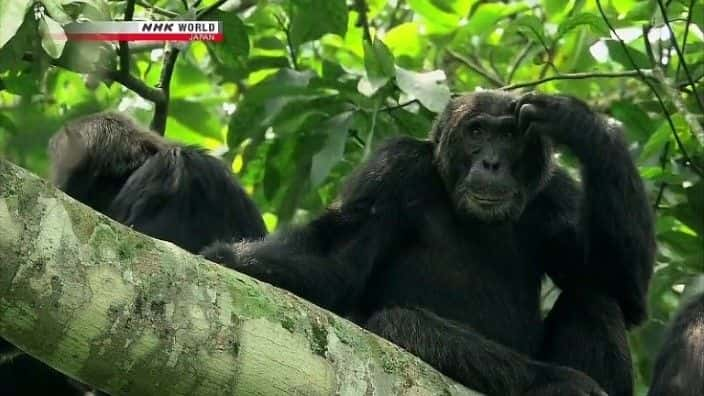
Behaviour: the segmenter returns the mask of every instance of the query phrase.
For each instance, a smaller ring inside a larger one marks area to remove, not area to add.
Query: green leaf
[[[446,34],[458,28],[461,21],[467,13],[472,3],[467,1],[447,0],[408,0],[408,3],[411,8],[424,18],[424,22],[432,33]]]
[[[642,161],[649,159],[657,153],[661,152],[667,142],[670,141],[674,143],[674,139],[671,128],[667,122],[662,122],[658,128],[650,137],[644,146],[639,158]],[[678,113],[674,113],[671,117],[676,130],[678,134],[683,141],[686,141],[686,138],[691,136],[687,123],[683,116]],[[690,140],[695,141],[695,139]]]
[[[692,21],[698,26],[701,31],[704,31],[704,4],[700,2],[694,2],[696,3],[692,8]]]
[[[636,4],[631,8],[628,11],[624,19],[625,21],[634,22],[650,21],[653,17],[656,12],[658,13],[657,8],[656,1],[652,0],[646,1],[641,1]]]
[[[308,86],[314,75],[311,71],[301,72],[288,69],[281,69],[275,74],[249,89],[242,100],[238,104],[237,109],[230,119],[228,137],[228,146],[232,148],[236,147],[247,138],[260,139],[266,129],[279,119],[282,114],[286,116],[292,113],[301,114],[301,104],[331,94]]]
[[[558,28],[558,36],[562,36],[577,27],[584,25],[588,25],[595,34],[603,36],[609,36],[609,31],[608,27],[604,22],[602,18],[594,14],[588,13],[580,13],[569,17],[560,24]]]
[[[358,90],[362,93],[368,96],[372,95],[380,88],[385,85],[388,80],[395,75],[394,64],[394,60],[393,56],[388,48],[381,40],[375,38],[372,44],[364,40],[364,61],[366,73],[366,79],[362,79],[358,85]]]
[[[545,0],[543,1],[545,9],[545,12],[552,17],[553,16],[559,15],[563,13],[570,1],[558,0]]]
[[[57,60],[61,56],[67,41],[66,35],[62,27],[53,19],[46,15],[39,21],[39,32],[42,36],[41,43],[42,47],[48,55]]]
[[[645,144],[640,154],[640,160],[642,161],[647,159],[659,153],[663,149],[665,145],[669,140],[671,135],[671,131],[667,123],[662,123],[660,127],[651,135],[648,140]]]
[[[530,37],[534,37],[538,43],[549,45],[549,41],[547,39],[545,35],[544,26],[543,22],[534,15],[523,15],[514,22],[516,28],[522,31]]]
[[[290,21],[290,38],[293,45],[297,46],[306,42],[318,39],[327,33],[336,34],[340,36],[344,36],[347,29],[348,21],[348,10],[345,0],[297,0],[292,2]]]
[[[0,48],[2,48],[15,34],[24,21],[25,15],[32,4],[34,0],[14,0],[10,1],[4,1],[0,2]]]
[[[495,24],[508,12],[518,11],[518,7],[525,8],[527,7],[525,5],[518,3],[513,5],[509,5],[500,3],[487,3],[479,7],[469,20],[466,25],[460,28],[460,32],[470,36],[477,35],[483,35],[491,32]]]
[[[278,221],[278,217],[274,214],[270,212],[266,212],[262,214],[262,219],[263,219],[268,232],[270,233],[275,231],[277,226]]]
[[[169,116],[194,132],[199,135],[222,141],[223,137],[221,131],[221,121],[214,112],[212,107],[195,100],[176,99],[172,99],[170,103]]]
[[[610,58],[624,66],[628,70],[633,70],[634,68],[622,45],[619,41],[610,39],[604,41],[609,51]],[[645,68],[650,68],[650,62],[647,56],[642,52],[631,47],[628,44],[626,47],[628,52],[638,68],[644,69]]]
[[[88,73],[97,71],[100,68],[110,69],[115,67],[115,62],[114,51],[106,42],[80,41],[68,41],[65,46],[61,58],[61,64],[68,69],[80,73]]]
[[[637,3],[641,2],[641,0],[611,0],[610,5],[621,15],[631,10],[635,7]]]
[[[645,141],[656,128],[658,124],[652,120],[648,114],[639,107],[631,102],[624,101],[620,101],[612,104],[610,109],[612,116],[624,124],[626,131],[633,140],[640,141]]]
[[[207,45],[214,55],[222,64],[233,67],[240,66],[244,59],[248,56],[250,47],[248,34],[245,25],[236,13],[219,11],[219,10],[212,13],[211,17],[216,20],[221,21],[223,25],[223,42],[208,42]]]
[[[62,25],[64,25],[72,21],[71,17],[64,11],[60,0],[41,0],[42,4],[46,7],[47,14],[57,21]]]
[[[394,57],[386,45],[380,40],[375,38],[372,45],[364,41],[365,67],[368,75],[374,77],[391,77],[395,74],[394,65]]]
[[[109,21],[113,19],[110,4],[105,0],[70,0],[63,3],[67,4],[74,3],[81,4],[80,13],[79,17],[76,19],[81,19],[91,21]],[[123,12],[125,6],[121,4],[118,12]]]
[[[322,149],[313,156],[310,177],[312,186],[315,187],[321,184],[329,174],[332,169],[343,157],[345,146],[352,117],[353,112],[344,112],[333,117],[324,123],[321,127],[322,131],[326,136],[326,140]]]
[[[400,24],[387,31],[384,40],[395,57],[403,56],[418,57],[422,55],[422,39],[420,33],[421,31],[420,24],[416,22],[408,22],[406,23]]]
[[[396,66],[396,81],[400,89],[409,95],[419,100],[425,107],[434,112],[439,113],[444,109],[450,99],[450,91],[445,83],[446,77],[444,72],[439,70],[423,73],[417,73]]]

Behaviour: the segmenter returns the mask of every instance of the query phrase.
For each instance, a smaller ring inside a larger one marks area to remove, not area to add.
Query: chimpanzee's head
[[[551,173],[552,143],[541,135],[519,131],[515,113],[516,96],[502,91],[482,91],[453,99],[439,116],[431,132],[430,138],[435,146],[435,162],[458,212],[489,222],[519,219],[528,200],[544,186]]]

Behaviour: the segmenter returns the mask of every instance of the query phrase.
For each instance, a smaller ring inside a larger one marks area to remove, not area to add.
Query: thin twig
[[[462,63],[475,72],[483,77],[495,87],[500,87],[504,84],[499,77],[494,76],[485,69],[482,65],[478,64],[454,51],[448,48],[446,51],[453,58],[458,61]]]
[[[691,160],[678,134],[672,118],[659,93],[653,84],[648,80],[643,72],[637,65],[635,61],[632,57],[627,46],[608,19],[603,8],[600,0],[596,0],[596,3],[602,18],[609,28],[611,32],[620,44],[626,56],[634,69],[639,75],[641,79],[650,89],[656,98],[672,132],[679,149],[686,161],[692,169],[696,173],[700,176],[704,177],[704,171],[701,170],[696,163]]]
[[[218,1],[200,11],[197,12],[197,19],[202,19],[202,18],[207,16],[212,12],[216,10],[222,5],[228,1],[229,0],[218,0]]]
[[[678,44],[676,36],[671,26],[668,21],[667,11],[661,0],[657,0],[663,19],[664,23],[670,34],[670,40],[679,58],[679,63],[687,78],[693,91],[692,94],[696,101],[701,112],[704,113],[704,103],[697,92],[696,87],[683,53]],[[691,17],[691,7],[689,16]]]
[[[168,110],[170,95],[170,84],[175,64],[179,54],[179,50],[171,45],[167,45],[164,55],[163,65],[159,81],[159,88],[162,94],[162,100],[155,102],[154,116],[151,123],[151,129],[159,134],[163,136],[165,132],[166,122],[168,115]]]
[[[168,112],[170,97],[170,85],[176,62],[179,54],[179,50],[167,42],[163,57],[163,64],[157,89],[160,93],[160,99],[154,101],[155,106],[153,119],[150,126],[153,131],[163,136],[165,133],[165,129],[168,116]],[[218,0],[218,1],[196,13],[196,19],[200,20],[206,17],[212,12],[216,10],[228,0]]]
[[[405,102],[390,106],[387,106],[379,109],[379,111],[386,112],[391,111],[405,107],[414,104],[420,104],[420,102],[418,99],[414,99]]]
[[[397,23],[399,19],[398,17],[398,13],[400,10],[402,6],[404,1],[402,0],[397,0],[394,8],[391,12],[389,16],[387,28],[387,31],[394,27]]]
[[[690,0],[687,17],[684,21],[685,23],[685,29],[683,35],[682,52],[685,53],[687,42],[690,24],[692,23],[692,17],[694,5],[694,0]],[[678,80],[679,78],[681,66],[681,62],[678,63],[675,75],[675,80]],[[677,18],[673,18],[670,22],[679,21],[683,21]]]
[[[143,0],[136,0],[136,4],[144,8],[149,10],[154,13],[170,18],[175,18],[181,15],[176,12],[164,9],[151,4]]]
[[[125,74],[118,70],[112,70],[103,69],[95,71],[107,79],[118,83],[145,99],[153,102],[157,102],[164,99],[160,89],[148,86],[142,80],[138,79],[130,74]],[[63,68],[67,70],[71,70],[68,64],[64,63],[59,59],[50,59],[51,65]],[[35,62],[36,59],[32,53],[26,53],[22,56],[22,60],[28,62]]]
[[[299,68],[297,56],[296,48],[292,41],[290,31],[290,26],[284,21],[282,17],[276,15],[275,17],[280,27],[285,34],[287,46],[291,64],[291,66],[294,70],[298,70]]]
[[[365,143],[363,139],[359,136],[356,130],[352,129],[351,129],[349,133],[350,135],[354,140],[360,147],[360,148],[364,148],[365,147]]]
[[[536,37],[541,45],[545,51],[548,57],[544,66],[541,70],[539,76],[541,78],[543,78],[547,72],[547,68],[552,67],[553,71],[558,74],[560,73],[556,66],[554,65],[553,60],[555,50],[554,47],[555,43],[550,46],[546,43],[543,37],[539,32],[535,31],[532,26],[527,26]]]
[[[532,48],[532,42],[528,41],[528,42],[521,51],[518,55],[511,68],[507,77],[507,83],[511,83],[515,73],[522,63],[524,59],[525,59]]]
[[[680,94],[672,84],[666,79],[664,72],[659,68],[654,69],[654,75],[658,80],[664,92],[673,104],[677,110],[683,117],[689,128],[690,132],[699,143],[700,145],[704,145],[704,129],[701,123],[699,123],[695,114],[689,111]]]
[[[598,78],[615,78],[632,77],[641,78],[640,74],[636,71],[625,71],[623,72],[585,72],[561,74],[545,77],[537,80],[507,85],[500,88],[502,90],[512,90],[520,88],[536,86],[555,80],[574,80]]]
[[[108,79],[117,82],[135,93],[145,99],[157,103],[163,100],[164,96],[160,89],[149,86],[139,79],[130,74],[125,74],[119,71],[115,70],[113,71],[109,71],[104,74]]]
[[[494,55],[495,53],[493,48],[489,50],[488,61],[489,66],[491,70],[494,74],[496,76],[500,76],[501,74],[496,64],[495,63]]]
[[[664,180],[660,185],[653,208],[658,211],[661,202],[663,198],[665,188],[666,188],[667,184]],[[668,159],[669,152],[670,146],[670,140],[665,145],[663,151],[661,155],[660,160],[661,170],[665,171]]]
[[[124,73],[130,73],[130,60],[129,45],[127,41],[119,41],[119,48],[118,52],[119,58],[120,71]],[[131,21],[133,18],[135,7],[135,0],[127,0],[126,5],[124,16],[124,21]]]
[[[372,37],[371,35],[369,21],[367,17],[368,6],[365,0],[354,0],[354,9],[358,12],[358,20],[357,25],[362,27],[364,40],[371,44],[372,42]]]
[[[372,149],[372,145],[375,133],[377,118],[379,112],[380,106],[379,108],[380,102],[377,102],[373,111],[371,119],[371,123],[367,137],[363,154],[363,159],[367,159],[371,153]]]
[[[648,38],[649,33],[651,30],[652,26],[648,25],[650,24],[646,24],[642,26],[642,32],[644,39],[644,44],[646,52],[646,54],[648,57],[650,61],[651,65],[653,65],[659,62],[659,61],[655,59],[653,51],[652,46]]]

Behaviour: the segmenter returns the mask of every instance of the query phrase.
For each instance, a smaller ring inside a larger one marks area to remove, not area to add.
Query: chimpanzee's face
[[[494,92],[480,92],[453,100],[440,118],[431,137],[436,142],[436,161],[455,206],[458,211],[488,222],[516,219],[521,215],[529,198],[543,183],[549,170],[551,145],[540,136],[527,136],[523,131],[519,131],[514,113],[515,98],[509,94]]]

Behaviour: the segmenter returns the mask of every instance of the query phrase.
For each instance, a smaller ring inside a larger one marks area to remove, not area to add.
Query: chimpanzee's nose
[[[486,158],[482,160],[483,169],[494,172],[498,171],[500,167],[500,161],[496,158]]]

